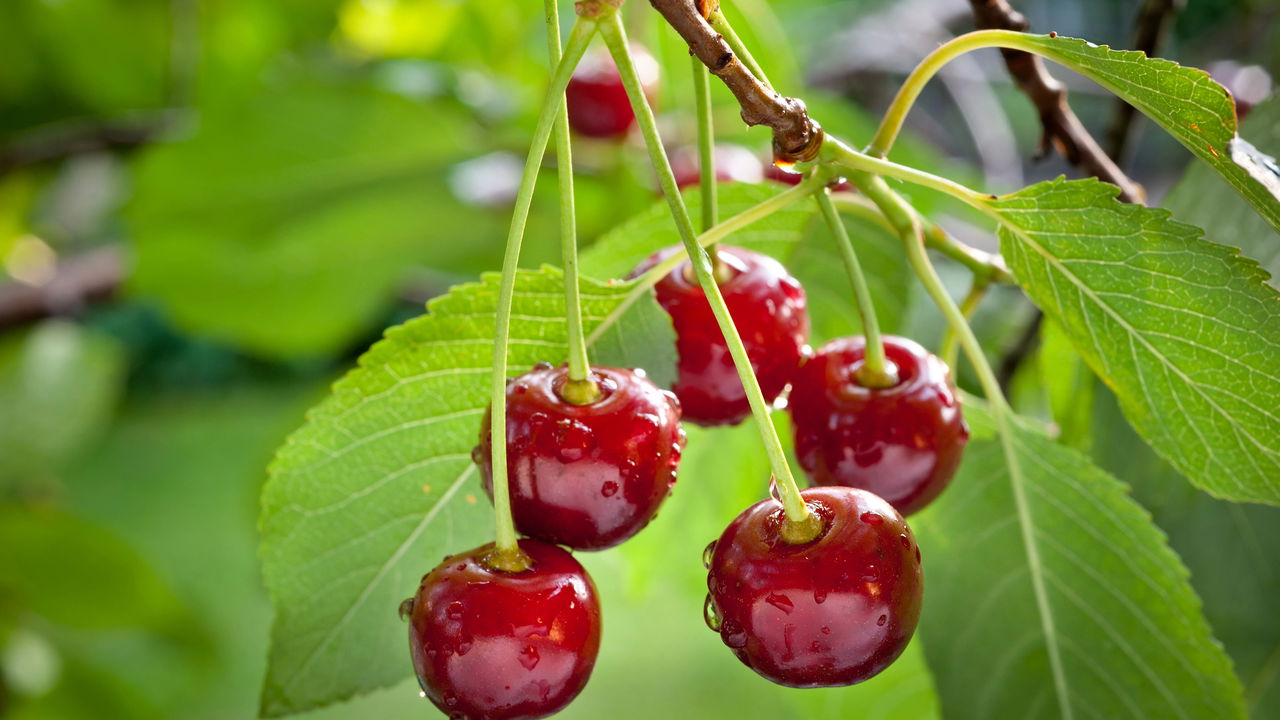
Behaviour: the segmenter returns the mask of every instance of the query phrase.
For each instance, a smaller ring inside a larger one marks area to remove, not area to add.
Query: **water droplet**
[[[771,476],[769,484],[769,495],[776,501],[781,502],[781,496],[776,477]]]
[[[748,638],[747,633],[743,627],[735,622],[731,621],[725,621],[721,629],[721,638],[725,645],[733,649],[740,649],[746,646]]]
[[[527,393],[528,389],[527,385],[519,384],[512,389],[512,393],[516,395],[523,395]]]
[[[457,656],[462,656],[468,653],[472,646],[472,642],[462,642],[457,645],[456,652]]]
[[[477,445],[471,451],[471,458],[474,463],[478,464],[483,464],[484,454],[481,446]]]
[[[399,616],[402,621],[408,621],[412,614],[415,604],[415,598],[408,598],[401,603],[398,608]]]
[[[426,692],[420,690],[418,694],[420,698],[426,698]]]
[[[559,458],[565,462],[574,462],[585,458],[595,445],[596,441],[593,431],[586,425],[578,421],[566,418],[556,422],[556,440]]]
[[[792,601],[784,595],[776,593],[772,593],[765,597],[767,603],[787,614],[790,614],[794,608]]]
[[[829,626],[823,626],[819,629],[823,635],[828,635],[832,632]]]
[[[446,615],[448,619],[456,621],[460,620],[463,618],[465,611],[465,607],[463,603],[459,601],[450,602],[446,609]]]
[[[918,564],[921,560],[921,554],[919,546],[917,546],[915,552],[915,556]]]
[[[880,515],[869,511],[861,514],[859,519],[863,522],[872,525],[880,525],[883,521],[883,517]]]
[[[539,654],[536,647],[529,645],[519,653],[519,663],[527,670],[533,670],[538,664],[540,660]]]
[[[878,569],[874,564],[869,564],[862,574],[861,579],[864,582],[876,582],[879,580]]]
[[[702,556],[702,561],[705,569],[710,569],[715,549],[716,549],[717,541],[713,540],[705,547]]]
[[[900,534],[900,541],[904,548],[910,549],[911,545],[910,541],[906,534]]]
[[[884,626],[887,622],[887,615],[881,614],[877,620],[877,626]]]
[[[636,367],[638,368],[632,368],[631,371],[635,376],[642,379],[647,377],[647,372],[642,368]]]
[[[704,606],[704,621],[709,629],[715,632],[721,631],[722,617],[710,594],[705,597]]]
[[[532,367],[536,370],[547,370],[552,368],[553,366],[550,362],[546,361],[539,361]]]
[[[613,481],[605,481],[601,488],[601,495],[605,497],[610,497],[616,494],[619,488],[617,483]]]
[[[817,604],[821,604],[826,601],[827,595],[827,591],[819,589],[814,591],[813,596],[814,602]]]

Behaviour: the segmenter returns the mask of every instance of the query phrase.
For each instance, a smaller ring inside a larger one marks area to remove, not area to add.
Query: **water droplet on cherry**
[[[705,547],[702,556],[702,561],[705,569],[710,569],[715,549],[716,549],[717,541],[713,540]]]
[[[863,512],[860,516],[860,520],[865,523],[872,525],[880,525],[883,521],[883,517],[876,513],[868,511],[869,512]]]
[[[605,481],[601,488],[601,495],[605,497],[610,497],[616,494],[619,488],[617,483],[613,481]]]
[[[710,594],[705,597],[704,606],[704,621],[708,628],[715,632],[721,631],[722,618]]]

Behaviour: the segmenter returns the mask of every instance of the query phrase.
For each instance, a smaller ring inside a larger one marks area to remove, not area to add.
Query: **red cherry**
[[[880,495],[906,516],[924,507],[945,489],[959,464],[969,434],[943,362],[913,341],[901,337],[884,336],[886,358],[897,366],[899,382],[890,388],[876,389],[860,386],[854,377],[864,358],[865,339],[861,337],[835,339],[821,348],[796,374],[789,400],[798,460],[814,484],[859,487]]]
[[[588,137],[607,139],[614,139],[624,137],[636,119],[618,70],[609,53],[601,47],[585,55],[573,74],[566,88],[566,99],[569,122],[574,131]],[[633,59],[644,90],[651,103],[656,99],[659,70],[657,62],[649,52],[634,43],[631,47]]]
[[[801,688],[851,685],[876,675],[894,661],[909,643],[920,615],[923,582],[918,547],[906,522],[887,502],[869,492],[849,487],[809,488],[801,492],[807,505],[823,522],[823,530],[813,542],[792,545],[782,540],[779,533],[786,516],[780,502],[771,499],[756,503],[734,519],[709,551],[707,623],[743,663],[774,683]]]
[[[804,290],[778,261],[765,255],[737,247],[719,245],[719,259],[732,276],[719,287],[744,344],[766,401],[771,403],[790,382],[805,352],[809,327]],[[686,260],[655,285],[656,299],[670,315],[677,335],[678,377],[673,389],[680,401],[686,419],[702,425],[735,424],[750,414],[750,407],[732,359],[711,309]],[[670,247],[649,257],[631,273],[634,278],[679,249]]]
[[[798,185],[804,177],[803,173],[789,169],[785,169],[773,163],[768,163],[764,170],[764,177],[791,186]],[[830,185],[832,192],[850,192],[854,189],[846,178],[839,178]]]
[[[532,559],[532,567],[519,573],[493,570],[484,559],[494,548],[493,543],[447,558],[423,578],[415,596],[401,605],[402,616],[408,616],[411,658],[424,695],[451,718],[484,718],[490,720],[545,717],[563,709],[584,687],[595,664],[601,636],[601,614],[594,585],[582,566],[566,550],[534,540],[520,540],[520,548]]]
[[[604,396],[589,405],[575,405],[562,399],[560,392],[568,378],[566,368],[541,364],[507,385],[507,430],[508,474],[515,527],[530,537],[579,549],[594,550],[613,546],[633,536],[652,520],[674,483],[686,436],[679,423],[681,412],[678,400],[635,371],[595,366],[591,372]],[[490,417],[486,412],[475,457],[486,490],[492,498]]]
[[[716,145],[714,152],[715,176],[717,182],[731,182],[758,183],[763,179],[765,170],[754,152],[737,145]],[[700,163],[696,147],[684,146],[671,153],[671,163],[677,186],[681,189],[700,184]]]

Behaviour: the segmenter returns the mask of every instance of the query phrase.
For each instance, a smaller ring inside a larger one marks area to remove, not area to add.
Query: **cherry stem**
[[[887,360],[876,313],[867,282],[846,228],[832,201],[829,188],[824,187],[821,192],[815,193],[815,198],[842,254],[847,273],[855,295],[855,306],[861,320],[866,343],[863,364],[858,367],[855,379],[860,386],[871,388],[887,388],[896,385],[899,379],[897,367]]]
[[[568,385],[575,385],[573,393],[561,395],[565,400],[577,405],[589,404],[599,398],[599,388],[591,378],[588,353],[583,330],[577,252],[575,197],[571,142],[566,101],[562,91],[555,123],[555,144],[559,197],[559,212],[566,307]],[[544,8],[550,64],[554,68],[561,60],[561,41],[557,0],[544,0]]]
[[[730,47],[739,57],[747,69],[769,90],[774,90],[762,68],[754,58],[745,44],[738,35],[720,9],[718,7],[707,19],[708,23],[715,31],[723,36]]]
[[[950,296],[928,257],[920,221],[913,208],[900,196],[892,191],[882,177],[860,170],[854,170],[849,177],[850,181],[879,207],[889,221],[897,230],[905,245],[909,261],[915,273],[958,337],[961,345],[976,371],[992,411],[1003,426],[1005,412],[1011,412],[996,377],[963,313]]]
[[[491,419],[493,496],[495,515],[496,552],[505,556],[517,557],[521,554],[511,514],[506,451],[506,376],[511,314],[520,250],[539,170],[556,120],[563,103],[564,92],[574,68],[583,56],[591,38],[599,28],[598,22],[579,18],[571,31],[564,56],[555,66],[535,129],[523,172],[506,244],[495,319],[495,339],[492,365],[491,398]]]
[[[960,312],[967,321],[971,318],[984,297],[989,287],[989,279],[983,276],[975,275],[967,294],[960,304]],[[953,327],[948,325],[944,332],[939,352],[939,356],[954,373],[958,352],[958,345],[957,336]]]
[[[700,246],[661,140],[654,115],[645,97],[628,48],[625,29],[617,16],[601,20],[600,30],[618,68],[648,149],[652,166],[657,170],[661,186],[693,269],[719,325],[742,383],[771,463],[788,522],[800,528],[812,526],[811,513],[805,504],[788,463],[748,356],[714,277],[711,261],[706,251]]]
[[[691,57],[697,124],[697,136],[700,178],[700,190],[702,202],[701,215],[701,228],[704,232],[716,224],[718,212],[718,196],[716,184],[714,138],[709,71],[697,57]],[[707,249],[713,259],[718,257],[714,244]]]

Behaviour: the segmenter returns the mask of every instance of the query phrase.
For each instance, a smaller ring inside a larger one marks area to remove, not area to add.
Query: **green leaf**
[[[1095,406],[1093,453],[1098,464],[1110,471],[1133,479],[1133,497],[1152,512],[1155,522],[1169,535],[1169,543],[1188,566],[1194,588],[1203,600],[1205,616],[1232,659],[1243,686],[1250,716],[1258,719],[1280,717],[1280,615],[1274,611],[1274,598],[1280,595],[1280,508],[1220,501],[1187,484],[1170,466],[1142,444],[1135,434],[1121,422],[1120,410],[1113,396],[1100,388]]]
[[[428,304],[429,314],[392,329],[360,359],[359,367],[336,384],[332,395],[310,413],[308,422],[279,449],[262,496],[263,572],[277,612],[262,706],[265,715],[278,716],[311,708],[395,683],[411,671],[404,652],[405,629],[395,610],[443,555],[477,545],[491,537],[491,509],[480,487],[470,455],[488,399],[498,278],[489,274],[481,283],[461,286]],[[562,273],[552,268],[518,274],[508,362],[512,372],[521,372],[539,361],[562,362],[566,356]],[[625,349],[599,347],[592,360],[608,365],[622,349],[628,361],[651,356],[646,368],[673,367],[674,336],[660,308],[647,294],[616,321],[628,328]],[[584,326],[588,334],[602,323],[632,289],[630,284],[582,281]]]
[[[1126,495],[1126,487],[1073,451],[1012,419],[998,441],[974,441],[952,486],[926,515],[912,522],[921,538],[928,588],[921,631],[946,718],[1174,718],[1178,720],[1244,718],[1242,694],[1227,657],[1211,635],[1183,566],[1145,512]]]
[[[1041,343],[1037,356],[1038,375],[1046,392],[1051,416],[1058,429],[1057,440],[1082,452],[1088,452],[1091,436],[1091,419],[1094,397],[1094,376],[1072,345],[1070,339],[1056,322],[1046,319],[1041,326]]]
[[[147,626],[177,635],[192,620],[171,590],[131,547],[109,531],[61,511],[0,503],[0,593],[0,610],[36,614],[51,622],[75,628],[97,629]]]
[[[181,143],[153,146],[136,160],[137,190],[127,217],[136,239],[136,266],[130,289],[160,301],[175,322],[186,331],[227,341],[259,356],[282,357],[329,353],[346,348],[382,316],[413,261],[431,259],[433,267],[444,268],[449,257],[500,236],[498,219],[453,200],[444,166],[460,157],[471,143],[467,117],[446,103],[422,104],[359,84],[336,86],[299,83],[268,91],[250,102],[205,111],[197,135]]]
[[[1167,211],[1118,203],[1115,187],[1093,180],[1056,180],[1038,184],[990,202],[1003,225],[999,231],[1003,255],[1028,295],[1062,326],[1088,364],[1119,397],[1127,418],[1153,447],[1198,486],[1215,495],[1236,500],[1280,503],[1280,293],[1266,283],[1266,273],[1232,249],[1205,241],[1197,228],[1173,221]]]
[[[1193,162],[1162,203],[1180,220],[1205,228],[1211,228],[1215,236],[1229,240],[1230,244],[1239,246],[1244,254],[1257,260],[1271,275],[1271,284],[1280,283],[1280,234],[1245,202],[1207,166]],[[1280,154],[1280,93],[1253,108],[1242,124],[1241,131],[1254,141],[1259,149],[1273,155]]]
[[[1030,36],[1026,41],[1038,47],[1046,57],[1069,67],[1114,93],[1147,115],[1218,173],[1276,229],[1280,231],[1280,168],[1274,159],[1266,155],[1238,135],[1234,103],[1228,91],[1212,80],[1206,72],[1159,58],[1149,58],[1140,51],[1119,51],[1078,39],[1058,36]]]

